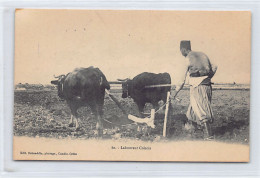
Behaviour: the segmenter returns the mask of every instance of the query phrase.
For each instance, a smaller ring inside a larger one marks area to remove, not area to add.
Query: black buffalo
[[[161,73],[157,74],[145,72],[135,76],[132,80],[128,79],[122,80],[119,79],[119,81],[122,81],[122,98],[131,97],[137,105],[141,116],[143,116],[143,114],[144,108],[146,103],[150,103],[152,104],[154,109],[158,109],[159,107],[158,101],[162,100],[166,103],[167,93],[167,92],[171,90],[171,86],[162,87],[146,88],[145,87],[150,85],[171,84],[171,78],[169,74],[167,73]]]
[[[97,120],[96,128],[97,128],[99,134],[102,133],[102,128],[103,130],[101,119],[103,112],[105,89],[110,89],[110,86],[104,74],[97,68],[91,67],[86,68],[77,68],[72,72],[65,75],[60,75],[57,80],[50,81],[51,83],[57,85],[58,89],[58,96],[66,101],[71,110],[71,117],[69,125],[70,127],[74,126],[74,117],[75,119],[75,124],[77,130],[80,126],[78,120],[78,115],[77,110],[81,107],[86,106],[90,107]]]

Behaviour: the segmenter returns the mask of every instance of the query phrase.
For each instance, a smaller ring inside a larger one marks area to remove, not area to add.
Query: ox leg
[[[98,110],[97,115],[97,125],[98,135],[101,136],[103,135],[103,126],[102,122],[103,112],[103,107],[104,99],[102,99],[98,105],[97,108],[97,112]]]
[[[97,121],[96,128],[98,132],[98,135],[101,136],[103,135],[103,127],[101,117],[98,113],[97,117]]]
[[[79,123],[80,120],[77,116],[75,120],[76,122],[75,121],[76,125],[76,130],[79,130],[80,126],[80,121]]]
[[[73,125],[74,117],[71,113],[71,118],[69,123],[69,127],[73,127],[74,123]]]
[[[101,119],[101,115],[102,113],[99,108],[99,106],[95,103],[91,103],[90,105],[91,109],[94,114],[97,121],[96,128],[97,132],[98,130],[98,134],[100,137],[103,133],[103,127]]]
[[[103,111],[104,103],[105,91],[106,90],[102,89],[100,95],[97,106],[97,127],[96,127],[98,131],[98,135],[101,136],[103,135],[103,125],[102,121],[103,115],[104,114]]]
[[[153,106],[153,110],[154,108],[157,112],[158,108],[159,110],[159,106],[158,102],[153,102],[152,104]]]
[[[72,119],[72,125],[73,123],[73,118],[75,118],[75,124],[76,130],[79,130],[80,127],[78,114],[77,111],[78,108],[76,103],[72,104],[74,103],[71,103],[70,106],[71,111],[72,115],[71,121]]]
[[[74,114],[75,118],[75,126],[76,130],[79,130],[81,126],[80,121],[80,119],[78,115],[77,110],[75,112],[75,116]]]
[[[158,112],[159,106],[158,102],[152,102],[153,109],[155,109],[155,113],[157,110]],[[154,117],[157,117],[155,116],[159,114],[157,113],[156,113]]]
[[[138,102],[137,104],[140,115],[143,119],[144,115],[144,113],[143,115],[144,111],[145,103],[141,102]]]

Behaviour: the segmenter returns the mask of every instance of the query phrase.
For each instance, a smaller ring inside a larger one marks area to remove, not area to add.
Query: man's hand
[[[175,89],[177,93],[183,88],[184,84],[184,83],[180,85],[177,85]]]
[[[171,92],[170,99],[173,100],[175,99],[177,92],[176,94],[176,90],[175,90]]]
[[[170,98],[171,101],[175,100],[175,96],[171,95]]]
[[[175,100],[180,101],[182,100],[176,97],[177,96],[177,92],[175,91],[171,93],[170,98],[171,101]]]
[[[175,90],[171,93],[170,98],[172,100],[174,100],[181,89],[183,88],[184,84],[183,82],[181,85],[176,85]]]

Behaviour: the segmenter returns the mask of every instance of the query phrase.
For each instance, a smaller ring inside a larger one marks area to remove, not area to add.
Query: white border
[[[91,0],[85,1],[81,0],[74,1],[70,0],[44,0],[40,1],[32,0],[18,0],[14,1],[0,0],[1,23],[0,28],[1,41],[0,46],[0,147],[0,170],[3,177],[10,177],[22,176],[26,177],[47,176],[73,177],[80,176],[154,176],[211,176],[260,176],[260,157],[259,153],[260,147],[259,141],[260,125],[259,121],[260,95],[258,91],[260,91],[259,77],[260,71],[260,61],[256,58],[260,56],[260,1],[244,0],[214,1],[206,0],[196,1],[188,0],[182,1],[166,0],[162,1],[150,0],[136,1],[112,0],[108,1],[102,0],[97,1]],[[251,10],[252,14],[252,32],[251,93],[250,130],[250,163],[166,163],[118,162],[74,162],[70,161],[66,162],[44,161],[12,161],[12,132],[13,110],[13,77],[14,57],[13,53],[14,49],[14,12],[16,8],[79,9],[110,9],[117,10],[121,9],[164,10]]]

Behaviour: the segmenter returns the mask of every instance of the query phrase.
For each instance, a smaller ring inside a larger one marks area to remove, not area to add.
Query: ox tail
[[[101,76],[100,81],[101,86],[102,86],[107,89],[109,90],[110,89],[110,85],[102,71],[98,68],[96,68],[96,69],[100,75]]]
[[[107,80],[105,76],[103,74],[102,79],[103,77],[102,84],[104,87],[105,88],[109,90],[110,89],[110,85]]]

